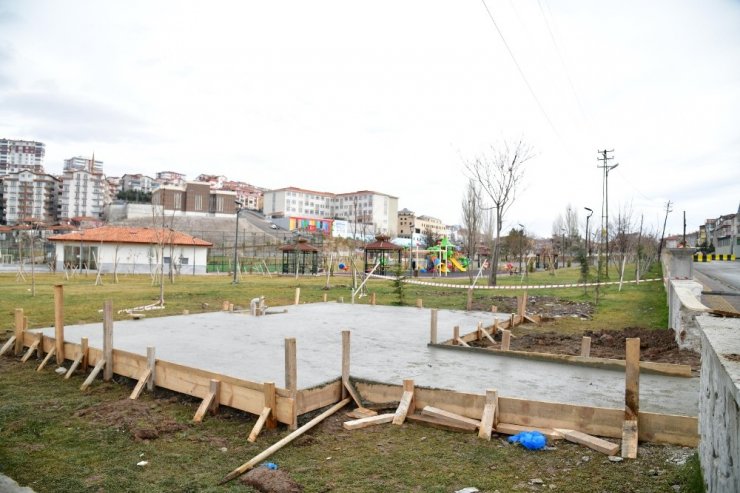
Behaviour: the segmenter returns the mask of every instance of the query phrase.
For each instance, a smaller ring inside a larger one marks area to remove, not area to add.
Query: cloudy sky
[[[503,226],[506,230],[522,222],[530,232],[549,236],[554,219],[570,204],[581,212],[591,206],[597,221],[601,210],[601,173],[597,167],[597,149],[614,149],[614,162],[620,165],[609,174],[610,213],[626,208],[656,231],[662,224],[666,201],[673,202],[667,230],[679,234],[685,209],[690,232],[707,218],[737,211],[740,191],[740,0],[628,0],[616,2],[586,0],[390,1],[356,2],[137,1],[133,2],[0,0],[0,137],[39,140],[47,144],[46,172],[60,173],[64,158],[95,153],[109,176],[175,170],[194,178],[201,173],[221,174],[268,188],[294,186],[333,193],[369,189],[398,196],[400,206],[458,224],[465,181],[464,162],[490,152],[490,147],[521,139],[533,146],[535,156],[527,165],[524,182]]]

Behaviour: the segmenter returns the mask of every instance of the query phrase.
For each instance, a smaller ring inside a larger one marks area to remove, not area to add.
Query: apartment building
[[[263,210],[263,205],[264,189],[243,182],[235,181],[224,181],[221,189],[233,191],[236,192],[237,200],[243,204],[245,208],[252,210]]]
[[[16,171],[25,170],[43,174],[44,170],[43,166],[45,153],[45,145],[41,142],[21,140],[7,139],[0,139],[0,176]]]
[[[211,190],[209,183],[193,182],[187,182],[183,185],[178,186],[172,185],[162,185],[152,193],[152,205],[162,207],[166,211],[171,211],[180,215],[190,215],[201,216],[223,214],[236,214],[236,193],[228,190]]]
[[[59,219],[67,220],[78,217],[103,218],[104,207],[110,200],[110,190],[104,175],[100,172],[89,171],[89,169],[78,169],[72,166],[66,168],[67,159],[65,165],[65,170],[62,176],[61,197],[59,205]],[[88,166],[93,162],[89,159]]]
[[[368,190],[337,194],[308,190],[295,187],[289,187],[280,189],[265,191],[263,199],[263,211],[266,216],[273,218],[291,218],[320,219],[331,218],[345,220],[355,224],[361,224],[367,234],[383,233],[395,235],[397,228],[398,198],[385,194]]]
[[[184,185],[186,181],[186,175],[184,174],[172,171],[162,171],[156,173],[155,181],[161,185],[178,185],[176,186]]]
[[[151,177],[141,174],[124,174],[121,178],[120,182],[121,186],[121,191],[126,192],[130,191],[150,193],[160,185]]]
[[[23,170],[9,173],[0,177],[0,219],[3,224],[13,225],[27,223],[39,223],[52,224],[57,221],[57,200],[61,181],[51,175],[38,173],[28,170]]]
[[[398,229],[398,237],[405,238],[415,238],[415,235],[419,235],[426,236],[430,234],[435,237],[448,237],[450,232],[447,227],[440,219],[425,215],[416,216],[414,212],[405,208],[397,213]]]
[[[64,160],[63,172],[72,171],[80,171],[84,170],[92,173],[101,174],[103,173],[103,162],[95,159],[93,154],[93,158],[87,158],[79,156],[70,158]]]

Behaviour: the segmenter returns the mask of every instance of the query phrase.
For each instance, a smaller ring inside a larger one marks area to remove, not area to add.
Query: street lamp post
[[[234,255],[234,260],[233,279],[232,284],[238,284],[238,279],[237,275],[238,271],[238,235],[239,215],[243,208],[243,203],[239,201],[235,201],[236,207],[236,223],[235,232]]]
[[[586,257],[587,263],[588,263],[590,255],[589,236],[589,222],[590,218],[593,213],[593,210],[587,207],[583,208],[589,212],[589,213],[586,219],[587,219],[586,224]]]
[[[607,279],[608,277],[609,253],[609,228],[608,221],[609,223],[608,208],[608,178],[609,172],[619,166],[619,162],[611,166],[607,166],[605,169],[605,175],[606,179],[605,186],[605,196],[606,218],[605,227],[606,257],[606,261],[605,272]]]

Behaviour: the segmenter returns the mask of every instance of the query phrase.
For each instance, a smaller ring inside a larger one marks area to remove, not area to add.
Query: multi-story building
[[[152,178],[148,176],[140,174],[124,174],[121,178],[121,191],[126,192],[130,191],[150,193],[160,185]]]
[[[156,173],[155,181],[160,185],[174,185],[179,186],[185,184],[186,175],[184,174],[172,171],[162,171]]]
[[[195,215],[236,214],[236,192],[224,190],[211,190],[209,183],[191,182],[186,182],[185,185],[178,186],[172,185],[159,186],[152,194],[152,205],[162,207],[166,211],[171,211],[185,215]]]
[[[1,177],[0,194],[0,219],[4,224],[13,225],[25,223],[39,223],[52,224],[57,221],[57,199],[60,180],[50,175],[37,173],[27,170],[8,173]]]
[[[93,158],[87,158],[78,156],[67,159],[64,160],[64,165],[63,172],[72,171],[87,171],[92,173],[103,174],[103,162],[95,159],[93,154]]]
[[[714,231],[714,237],[715,253],[720,254],[740,254],[740,206],[737,213],[728,214],[720,216],[716,221],[716,227]]]
[[[439,237],[446,237],[450,234],[447,226],[443,224],[441,220],[437,218],[425,215],[416,216],[414,212],[405,208],[397,213],[398,231],[398,236],[402,238],[416,238],[416,235]]]
[[[391,235],[396,235],[397,223],[398,198],[390,195],[372,191],[361,191],[338,194],[308,190],[295,187],[288,187],[280,189],[265,191],[263,199],[263,210],[265,215],[272,218],[294,218],[317,219],[330,218],[346,220],[359,227],[367,234],[383,233]]]
[[[103,174],[83,169],[72,169],[65,169],[62,179],[61,200],[59,206],[59,218],[67,220],[78,217],[97,218],[103,217],[104,207],[110,198],[108,185]]]
[[[237,200],[242,203],[245,208],[252,210],[263,210],[263,199],[264,189],[242,182],[236,181],[224,181],[221,187],[224,190],[230,190],[236,192]]]
[[[108,189],[108,193],[111,198],[114,199],[117,197],[118,193],[122,191],[122,182],[120,177],[110,177],[109,175],[106,179]]]
[[[0,176],[14,171],[27,170],[37,173],[45,173],[43,168],[45,152],[45,146],[42,142],[8,139],[0,139]]]

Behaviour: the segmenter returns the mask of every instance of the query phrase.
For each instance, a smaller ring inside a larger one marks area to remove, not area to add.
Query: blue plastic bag
[[[524,431],[510,437],[507,439],[511,443],[519,443],[527,449],[530,450],[540,450],[545,448],[546,444],[546,437],[541,433],[537,431]]]
[[[271,462],[267,462],[262,464],[261,465],[261,466],[271,470],[276,470],[278,469],[278,465],[275,463]]]

